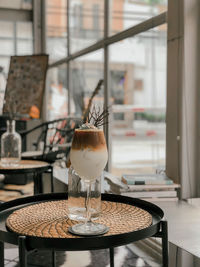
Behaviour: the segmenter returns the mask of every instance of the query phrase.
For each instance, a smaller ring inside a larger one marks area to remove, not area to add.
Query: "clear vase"
[[[85,201],[86,199],[87,190],[86,185],[84,182],[74,170],[72,166],[70,166],[68,174],[68,215],[71,220],[81,221],[85,221],[87,216],[86,205]],[[94,220],[98,218],[101,211],[101,177],[100,175],[91,185],[91,208],[90,206],[91,216],[93,220]]]
[[[17,166],[19,162],[21,159],[21,138],[20,134],[17,133],[15,129],[15,120],[8,120],[7,123],[7,131],[1,135],[1,165],[6,167],[9,166]]]

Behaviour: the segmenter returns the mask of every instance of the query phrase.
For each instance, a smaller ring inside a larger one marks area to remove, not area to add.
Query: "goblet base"
[[[82,223],[74,225],[71,227],[69,227],[68,231],[72,234],[82,236],[91,236],[102,235],[108,232],[109,228],[106,225],[97,223],[89,222],[85,223]]]

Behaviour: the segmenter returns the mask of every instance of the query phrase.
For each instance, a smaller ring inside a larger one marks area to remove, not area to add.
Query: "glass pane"
[[[25,22],[27,23],[22,22],[18,22],[16,26],[17,26],[16,32],[17,36],[17,38],[21,38],[32,39],[33,37],[32,27],[32,23],[30,22]]]
[[[2,39],[0,42],[0,50],[3,55],[13,55],[14,53],[14,42],[11,40]]]
[[[7,77],[9,66],[10,60],[10,56],[4,56],[0,55],[0,67],[4,68],[3,69],[3,71],[6,75]]]
[[[32,54],[33,52],[33,42],[32,40],[28,41],[30,40],[18,40],[17,45],[17,55],[25,55]]]
[[[104,1],[100,0],[91,0],[83,1],[72,0],[70,3],[70,28],[71,54],[86,47],[91,45],[100,39],[102,39],[104,34],[103,29],[104,31]]]
[[[59,66],[59,68],[53,68],[48,70],[47,77],[46,87],[47,87],[46,93],[47,105],[47,116],[48,120],[51,120],[59,118],[66,117],[68,113],[68,100],[67,79],[67,68],[66,64],[62,64],[64,65]]]
[[[80,57],[79,59],[72,61],[70,70],[71,78],[71,86],[73,97],[72,113],[74,112],[78,115],[82,115],[84,110],[87,106],[90,98],[99,81],[99,80],[103,78],[103,51],[99,50],[86,56]],[[103,98],[104,93],[103,92],[103,85],[99,92],[94,98],[92,103],[95,104],[96,108],[102,108],[104,103]]]
[[[0,21],[0,37],[8,37],[13,38],[14,32],[14,26],[12,22],[10,22]]]
[[[9,57],[1,57],[0,55],[0,114],[2,114],[3,104],[4,96],[6,85],[7,74],[8,70],[9,62]]]
[[[140,0],[134,1],[114,0],[116,1],[112,1],[111,8],[110,30],[110,35],[112,35],[129,28],[148,19],[157,15],[167,10],[167,0]]]
[[[47,12],[46,16],[47,34],[47,53],[49,53],[51,61],[55,61],[66,56],[67,54],[67,32],[66,34],[67,28],[67,1],[65,0],[59,1],[51,0],[47,0]]]
[[[19,9],[32,9],[32,0],[14,0],[16,1],[10,0],[1,0],[0,3],[0,7],[6,8]]]
[[[141,173],[155,173],[156,169],[165,164],[165,123],[166,101],[166,50],[167,46],[166,25],[149,31],[110,46],[110,84],[113,107],[112,130],[112,172],[118,175],[126,173],[136,174]]]

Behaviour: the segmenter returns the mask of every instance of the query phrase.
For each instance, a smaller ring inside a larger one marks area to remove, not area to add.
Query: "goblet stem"
[[[85,200],[86,206],[86,218],[84,223],[82,223],[74,225],[73,226],[68,228],[68,231],[73,234],[83,236],[90,236],[101,235],[107,233],[109,229],[106,225],[98,223],[93,223],[91,220],[91,184],[93,184],[89,181],[85,181],[86,189],[86,196]]]
[[[86,182],[86,192],[87,190],[86,199],[86,223],[91,222],[91,182]]]

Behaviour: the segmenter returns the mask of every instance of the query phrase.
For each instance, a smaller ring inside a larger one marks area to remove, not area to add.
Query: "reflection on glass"
[[[31,41],[26,40],[26,41],[19,40],[17,44],[17,54],[20,55],[26,55],[30,54],[28,55],[32,54],[33,48],[33,42]]]
[[[0,3],[0,7],[3,8],[21,9],[28,9],[28,10],[32,9],[32,0],[20,0],[16,1],[16,0],[15,1],[11,0],[1,0]]]
[[[51,0],[47,0],[46,2],[47,11],[46,15],[47,35],[47,52],[48,52],[50,56],[50,60],[54,61],[64,57],[67,55],[67,6],[67,2],[66,0],[58,1]]]
[[[104,33],[103,34],[104,24],[104,1],[100,0],[92,0],[82,1],[70,0],[70,13],[69,11],[70,18],[70,36],[71,54],[86,47],[94,43],[103,37]]]
[[[98,51],[79,58],[78,60],[74,60],[71,64],[70,72],[71,74],[71,88],[73,100],[75,106],[75,110],[76,114],[81,115],[83,112],[84,107],[86,107],[91,96],[99,80],[103,78],[103,51]],[[103,86],[97,95],[96,95],[92,103],[102,107],[104,102],[103,97],[104,95],[103,90]]]
[[[12,38],[14,34],[14,24],[12,22],[0,21],[0,37],[10,37]]]
[[[114,0],[116,1],[109,1],[113,3],[111,4],[110,5],[111,12],[110,19],[110,30],[109,35],[112,35],[129,28],[134,26],[135,25],[155,16],[167,10],[167,0],[142,0],[134,1]]]
[[[32,22],[17,22],[16,28],[16,32],[17,38],[33,39],[31,38],[33,38],[32,27],[33,29]]]
[[[48,88],[46,97],[47,101],[47,113],[48,120],[51,120],[59,118],[66,117],[68,113],[68,98],[67,77],[67,69],[66,64],[64,64],[59,66],[59,68],[53,68],[48,70],[47,75],[47,81],[46,83]],[[71,98],[71,103],[72,111],[74,111],[74,106],[73,101]]]
[[[103,54],[101,50],[77,59],[70,63],[70,74],[71,94],[70,105],[71,110],[69,114],[82,115],[84,109],[87,105],[90,98],[100,79],[103,79]],[[68,113],[68,99],[67,76],[67,64],[63,64],[56,68],[48,69],[47,78],[48,95],[47,99],[48,103],[48,108],[47,110],[49,119],[53,119],[66,116]],[[92,101],[98,105],[98,106],[102,107],[104,102],[103,99],[104,94],[103,91],[103,85],[101,89]]]
[[[162,26],[110,46],[110,87],[113,106],[112,145],[112,172],[118,175],[125,173],[154,173],[158,167],[164,165],[165,159],[165,129],[166,95],[166,49],[167,45],[166,34],[166,25]]]
[[[8,59],[6,57],[2,58],[0,56],[0,63],[1,61],[0,70],[0,114],[2,114],[3,106],[4,97],[6,85],[6,78],[5,67],[9,66],[8,65]]]
[[[14,44],[12,40],[8,40],[4,39],[6,40],[0,40],[0,51],[4,51],[3,55],[4,54],[5,55],[9,55],[9,56],[14,54]]]

